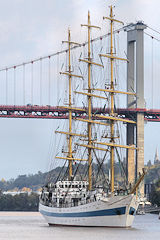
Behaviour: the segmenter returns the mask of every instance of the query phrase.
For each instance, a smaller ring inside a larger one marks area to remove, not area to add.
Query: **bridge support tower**
[[[136,93],[136,98],[132,95],[127,95],[127,108],[139,108],[143,109],[145,107],[144,98],[144,30],[147,26],[141,22],[137,22],[136,24],[132,24],[128,25],[125,29],[127,32],[127,57],[129,61],[127,65],[127,91]],[[127,173],[128,179],[134,179],[133,174],[136,180],[140,172],[141,174],[144,167],[144,113],[137,113],[137,127],[131,124],[127,124],[127,145],[131,145],[135,144],[138,149],[136,152],[136,159],[132,158],[128,159],[128,151],[127,154],[127,167],[128,171]],[[144,195],[144,184],[140,190],[140,194]],[[135,171],[131,166],[135,165]]]

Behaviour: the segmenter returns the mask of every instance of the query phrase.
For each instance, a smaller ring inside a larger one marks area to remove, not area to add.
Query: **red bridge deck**
[[[33,118],[38,119],[36,118],[45,119],[67,119],[68,117],[68,113],[67,109],[58,107],[48,106],[42,106],[34,105],[22,106],[4,105],[0,105],[0,117],[3,118]],[[131,109],[119,108],[121,109],[117,109],[117,112],[120,117],[132,119],[136,120],[136,114],[139,113],[144,113],[145,120],[147,121],[156,122],[160,122],[160,110],[158,109]],[[109,109],[105,108],[95,108],[91,111],[96,114],[102,114],[104,115],[109,112]],[[82,117],[83,119],[86,115],[86,113],[83,108],[82,111],[78,110],[74,110],[73,112],[73,116],[78,117]]]

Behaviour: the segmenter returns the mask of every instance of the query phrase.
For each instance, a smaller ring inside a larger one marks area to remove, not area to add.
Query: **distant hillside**
[[[58,177],[59,176],[68,176],[67,168],[56,167],[58,168],[56,168],[50,172],[44,173],[40,172],[40,171],[36,174],[21,175],[19,176],[15,179],[10,179],[9,181],[5,181],[3,178],[0,182],[0,188],[2,191],[6,191],[16,189],[23,189],[24,187],[29,188],[35,191],[41,187],[46,183],[46,179],[52,179],[52,181],[55,181]],[[157,182],[160,178],[160,165],[152,165],[149,169],[148,167],[148,172],[145,178],[145,183],[153,183]],[[101,179],[104,174],[106,179],[108,178],[109,164],[105,164],[103,168],[103,172],[98,170],[100,169],[99,168],[97,164],[93,164],[93,178],[95,179],[97,178],[97,174],[99,171],[99,175]],[[124,179],[119,166],[119,163],[115,163],[115,173],[116,179],[118,183],[121,183]],[[84,175],[84,169],[85,167],[87,172],[87,164],[84,168],[81,164],[78,171],[78,175]],[[77,169],[75,168],[77,167],[73,166],[73,170]],[[87,179],[87,174],[86,177]]]
[[[15,179],[11,179],[7,181],[6,182],[3,178],[0,182],[0,188],[2,191],[6,191],[16,189],[23,189],[24,187],[29,188],[35,191],[41,187],[43,185],[44,185],[47,174],[48,173],[43,173],[39,171],[37,174],[21,175],[20,175]]]
[[[158,165],[153,165],[149,167],[147,167],[147,171],[148,171],[147,175],[145,177],[145,183],[155,183],[159,181],[160,179],[160,164]]]
[[[153,189],[152,190],[150,197],[150,200],[153,205],[155,204],[160,207],[160,178],[155,184]]]
[[[5,191],[17,189],[29,188],[35,191],[44,185],[47,181],[47,179],[52,179],[52,181],[55,181],[60,175],[60,179],[65,176],[66,178],[68,175],[68,173],[67,168],[58,167],[53,170],[49,172],[45,173],[40,172],[40,171],[36,174],[20,175],[15,179],[11,179],[7,181],[6,182],[3,178],[0,182],[0,189],[3,191]],[[97,174],[99,171],[99,175],[105,174],[106,180],[108,177],[108,171],[109,167],[106,163],[103,168],[103,173],[102,172],[99,168],[97,164],[93,164],[93,178],[97,178]],[[86,177],[84,178],[87,178],[87,174],[88,173],[84,174],[84,168],[86,173],[87,171],[87,163],[86,166],[82,165],[79,165],[77,174],[78,176],[82,175]],[[115,172],[118,177],[119,175],[118,179],[121,178],[118,164],[115,164]],[[73,172],[76,171],[77,166],[73,166]]]

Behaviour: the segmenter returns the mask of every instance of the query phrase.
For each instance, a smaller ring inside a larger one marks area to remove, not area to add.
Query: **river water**
[[[0,212],[0,240],[12,239],[15,240],[26,240],[24,239],[31,240],[65,240],[90,240],[88,239],[95,240],[127,240],[160,240],[160,220],[158,220],[158,215],[147,214],[142,216],[136,216],[134,222],[133,227],[129,229],[107,228],[92,228],[84,227],[86,228],[78,227],[49,227],[43,218],[39,213],[21,212]]]

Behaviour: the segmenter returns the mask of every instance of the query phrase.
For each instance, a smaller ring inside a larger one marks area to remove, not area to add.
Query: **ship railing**
[[[48,201],[43,201],[41,200],[40,202],[45,205],[51,207],[62,208],[66,208],[78,206],[94,202],[100,200],[100,198],[98,198],[94,197],[94,198],[87,199],[87,198],[83,200],[78,201],[77,204],[74,204],[74,202],[58,203],[60,204],[56,203],[58,202]]]

